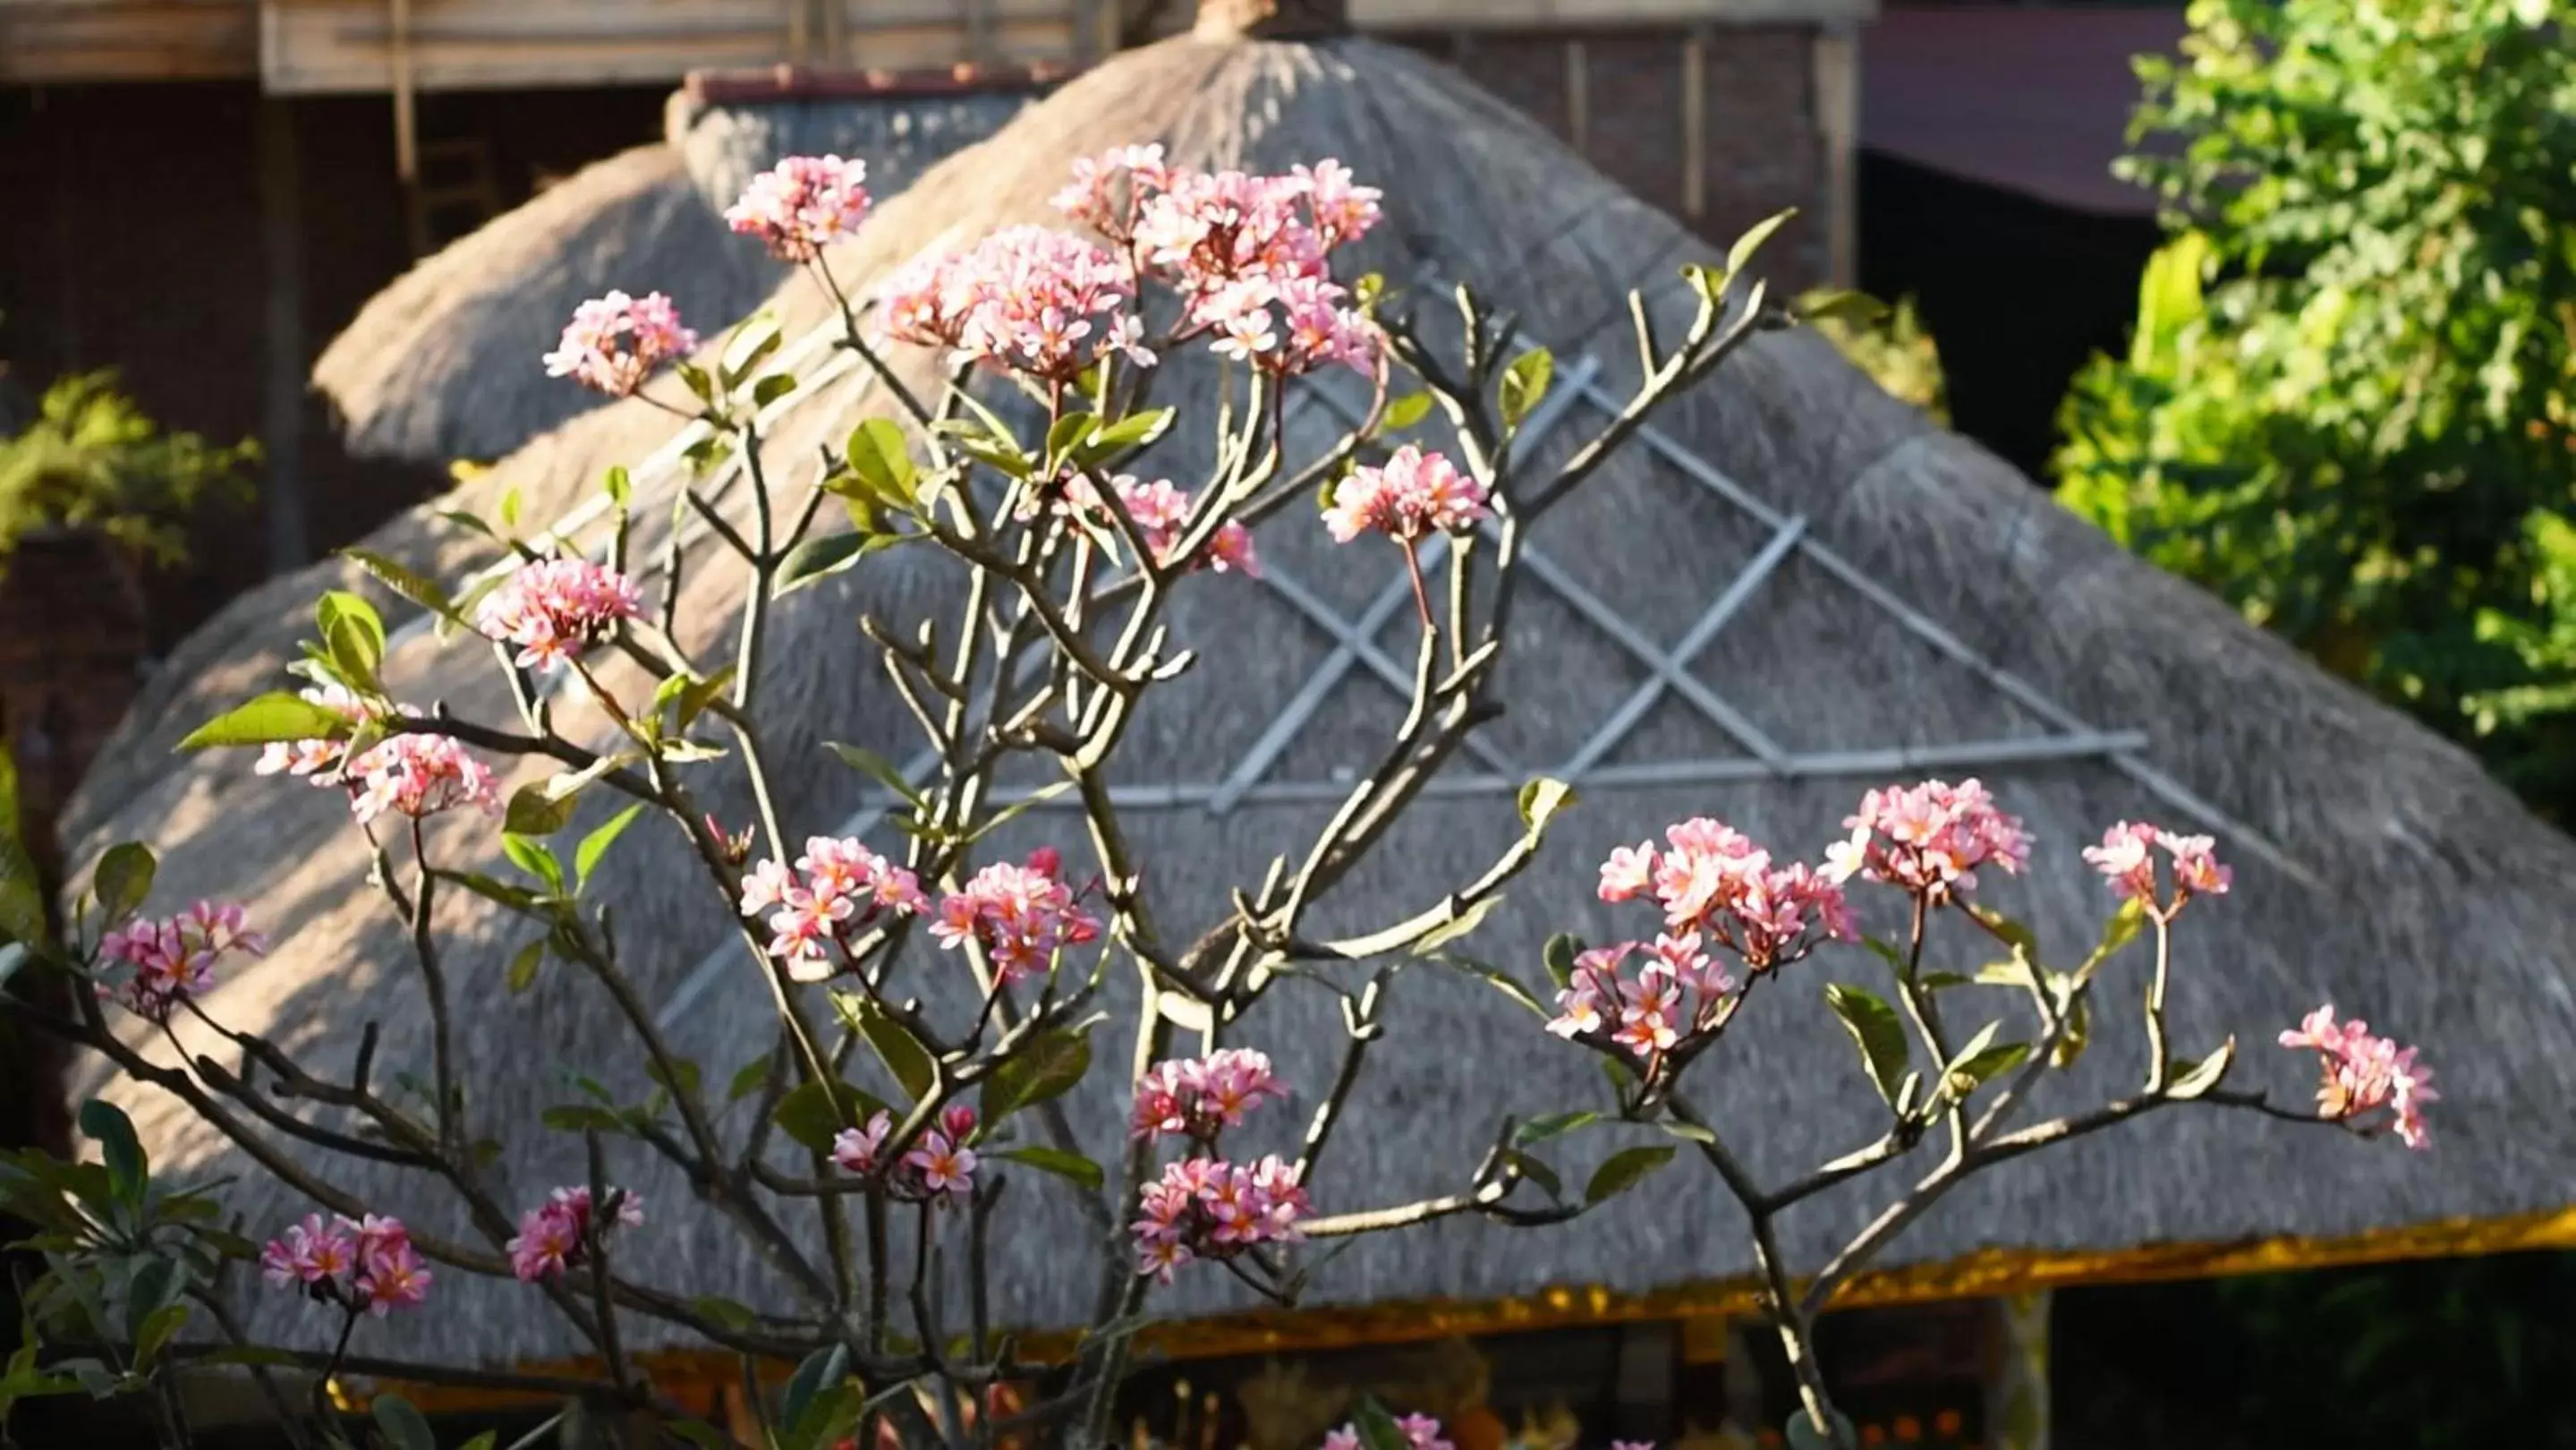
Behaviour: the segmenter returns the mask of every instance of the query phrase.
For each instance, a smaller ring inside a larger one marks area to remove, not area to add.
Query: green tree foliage
[[[2538,806],[2565,818],[2576,805],[2576,38],[2561,0],[2194,0],[2184,61],[2141,60],[2146,95],[2133,131],[2148,153],[2123,164],[2166,196],[2172,241],[2147,273],[2129,355],[2092,361],[2063,404],[2058,469],[2064,501],[2158,563],[2207,585],[2323,661],[2473,748]]]
[[[176,564],[185,558],[186,522],[192,512],[209,501],[245,501],[252,491],[247,472],[260,457],[255,443],[216,447],[194,433],[164,433],[131,398],[117,390],[115,372],[103,370],[62,376],[47,389],[27,427],[0,439],[0,574],[22,539],[44,529],[86,530],[155,565]]]

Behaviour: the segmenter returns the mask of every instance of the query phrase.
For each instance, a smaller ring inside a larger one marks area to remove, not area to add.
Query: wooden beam
[[[1728,24],[1818,24],[1865,21],[1876,17],[1880,0],[1346,0],[1352,25],[1363,31],[1387,29],[1436,30],[1465,25],[1491,30],[1557,27],[1597,29],[1620,27],[1661,28],[1705,22]]]
[[[1695,221],[1705,216],[1707,205],[1707,57],[1709,45],[1708,26],[1694,26],[1684,34],[1681,56],[1681,126],[1680,149],[1682,173],[1681,202],[1684,218]]]
[[[1835,25],[1818,30],[1813,47],[1813,90],[1823,169],[1828,284],[1839,287],[1857,285],[1857,146],[1860,96],[1857,37],[1853,26]]]
[[[394,114],[397,177],[407,190],[418,185],[417,113],[411,45],[410,0],[390,0],[388,42],[391,92]],[[415,237],[414,253],[417,257],[421,250]]]
[[[304,268],[299,157],[290,101],[265,95],[257,101],[257,172],[264,274],[262,442],[266,464],[262,496],[269,574],[273,577],[303,565],[309,552],[301,475],[301,455],[307,370],[303,289]]]
[[[1564,83],[1569,144],[1578,155],[1588,155],[1590,112],[1587,50],[1582,40],[1570,39],[1564,43]]]

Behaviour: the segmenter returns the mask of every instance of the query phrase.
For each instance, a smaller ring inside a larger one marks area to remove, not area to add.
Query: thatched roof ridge
[[[1565,759],[1648,677],[1609,636],[1619,626],[1668,647],[1798,519],[1804,532],[1683,673],[1734,706],[1753,732],[1802,755],[2065,738],[2065,720],[2146,737],[2135,757],[2236,823],[2237,889],[2185,932],[2173,1002],[2179,1051],[2242,1033],[2241,1081],[2300,1097],[2309,1069],[2264,1038],[2321,999],[2423,1042],[2446,1095],[2430,1158],[2239,1114],[2174,1111],[1975,1180],[1898,1242],[1893,1262],[1932,1262],[2004,1245],[2058,1252],[2367,1230],[2565,1208],[2576,1145],[2576,1003],[2569,994],[2576,847],[2533,819],[2460,752],[2326,676],[2210,598],[2130,557],[1995,459],[1879,393],[1811,336],[1765,338],[1659,425],[1767,511],[1750,513],[1642,450],[1625,454],[1535,534],[1608,618],[1538,588],[1523,598],[1493,748],[1531,772]],[[1593,344],[1615,391],[1624,343],[1589,339],[1628,287],[1712,256],[1673,222],[1618,191],[1530,124],[1431,61],[1362,40],[1308,47],[1178,41],[1119,58],[1066,88],[992,144],[937,166],[835,258],[855,280],[1002,224],[1040,220],[1069,160],[1122,142],[1163,139],[1183,161],[1273,167],[1335,153],[1390,192],[1364,264],[1400,278],[1427,260],[1509,302],[1566,358]],[[329,565],[242,598],[188,645],[109,750],[65,822],[74,861],[130,836],[163,844],[162,894],[250,898],[279,941],[214,997],[218,1016],[337,1061],[363,1019],[385,1026],[377,1080],[424,1057],[401,926],[361,887],[365,860],[331,796],[252,777],[241,758],[166,759],[178,733],[277,676]],[[1488,987],[1412,968],[1394,986],[1390,1046],[1371,1059],[1318,1204],[1336,1212],[1457,1188],[1499,1116],[1592,1104],[1599,1074]],[[1818,850],[1868,779],[1745,769],[1748,748],[1668,698],[1648,712],[1471,949],[1527,972],[1546,931],[1632,935],[1642,924],[1591,899],[1591,862],[1678,816],[1707,812],[1798,855]],[[1355,1246],[1319,1277],[1315,1303],[1499,1296],[1570,1283],[1640,1292],[1743,1275],[1736,1210],[1706,1175],[1677,1170],[1593,1219],[1533,1233],[1466,1221]],[[580,1174],[578,1140],[532,1127],[569,1066],[642,1094],[597,990],[559,971],[519,998],[499,986],[521,936],[475,902],[445,902],[450,988],[469,1006],[463,1070],[510,1141],[499,1165],[522,1202]],[[870,789],[818,749],[831,738],[905,752],[910,723],[856,651],[854,613],[911,619],[955,584],[932,560],[899,550],[782,608],[773,640],[773,750],[798,832],[835,829]],[[1139,792],[1224,778],[1320,667],[1333,643],[1265,588],[1210,575],[1176,601],[1175,631],[1208,657],[1139,718],[1122,780]],[[1713,1058],[1698,1095],[1759,1175],[1778,1179],[1870,1139],[1880,1115],[1804,967]],[[614,901],[633,970],[714,1082],[768,1045],[765,999],[742,970],[699,976],[728,930],[675,845],[637,829],[620,846]],[[2176,817],[2141,777],[2096,751],[1981,771],[2043,843],[2037,871],[1989,891],[2059,954],[2090,940],[2108,900],[2073,852],[2117,817]],[[1140,810],[1131,822],[1158,910],[1187,932],[1312,832],[1326,806],[1252,798],[1216,818],[1202,804]],[[1468,791],[1424,803],[1318,926],[1376,925],[1474,874],[1512,820],[1508,796]],[[463,491],[473,507],[519,487],[531,517],[555,517],[668,438],[663,415],[625,403],[578,418]],[[779,1287],[667,1171],[620,1149],[613,1171],[648,1197],[651,1275],[675,1291],[780,1303]],[[1013,1192],[997,1235],[999,1297],[1013,1323],[1063,1324],[1088,1310],[1091,1280],[1063,1267],[1083,1220],[1051,1179]],[[442,1276],[443,1312],[387,1323],[380,1344],[463,1360],[524,1361],[573,1347],[514,1287]],[[1267,778],[1322,788],[1384,732],[1392,698],[1356,673],[1294,734]],[[1264,557],[1347,616],[1392,578],[1393,558],[1327,547],[1308,517],[1264,526]],[[1284,988],[1246,1035],[1310,1094],[1328,1078],[1340,1028],[1330,999]],[[388,668],[398,692],[490,716],[504,709],[482,651],[417,645]],[[113,1083],[161,1163],[238,1168],[226,1147],[157,1093]],[[1787,1253],[1809,1268],[1876,1210],[1884,1184],[1803,1204],[1781,1224]],[[423,510],[385,527],[369,546],[452,574],[482,556]],[[2096,1102],[2137,1078],[2135,1030],[2113,1025],[2060,1093]],[[699,652],[713,650],[739,573],[700,544],[688,575]],[[448,1228],[438,1187],[362,1166],[338,1175],[384,1206]],[[1088,1142],[1115,1141],[1126,1090],[1107,1069],[1066,1105]],[[847,430],[855,409],[808,408],[778,433],[781,458]],[[232,1199],[259,1226],[304,1206],[254,1171]],[[1223,1275],[1197,1275],[1160,1302],[1197,1313],[1241,1305]],[[1174,357],[1162,382],[1188,419],[1212,376],[1202,359]],[[283,1295],[250,1305],[259,1333],[292,1338],[309,1328]],[[825,303],[799,279],[775,303],[793,328],[819,321]],[[957,983],[929,956],[906,979],[939,1009]],[[998,852],[1068,829],[1040,810]],[[634,558],[651,558],[662,509],[643,510]],[[1676,786],[1632,766],[1692,767],[1705,782]],[[728,820],[747,815],[739,787],[708,791]],[[1621,1135],[1561,1155],[1572,1177]],[[433,849],[460,850],[470,827],[442,821]],[[1247,1142],[1284,1147],[1293,1109]],[[1205,442],[1174,439],[1175,470]],[[1401,658],[1402,619],[1378,637]]]
[[[1031,80],[929,93],[902,91],[817,97],[793,90],[756,100],[712,100],[684,88],[666,104],[666,139],[595,163],[424,260],[372,299],[320,355],[311,380],[341,416],[349,445],[357,454],[434,461],[498,458],[597,404],[577,389],[527,385],[515,362],[549,347],[576,304],[609,289],[665,291],[701,332],[728,326],[753,310],[787,274],[755,245],[729,232],[721,216],[752,175],[787,155],[836,152],[868,158],[870,191],[881,199],[897,193],[937,159],[992,134],[1029,102]]]

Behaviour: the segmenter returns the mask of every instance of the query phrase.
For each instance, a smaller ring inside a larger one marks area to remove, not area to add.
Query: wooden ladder
[[[470,134],[416,143],[416,168],[406,188],[411,252],[416,261],[480,226],[501,212],[500,195],[489,137],[479,129]]]

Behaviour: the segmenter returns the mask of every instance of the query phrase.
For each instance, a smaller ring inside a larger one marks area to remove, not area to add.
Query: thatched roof
[[[1584,799],[1470,949],[1528,974],[1549,930],[1605,939],[1644,925],[1592,899],[1593,863],[1678,816],[1707,812],[1800,855],[1821,849],[1863,786],[1929,772],[1982,774],[2041,840],[2038,869],[1988,891],[2061,955],[2091,940],[2110,903],[2074,853],[2118,817],[2218,820],[2237,886],[2184,933],[2172,1006],[2179,1052],[2240,1034],[2239,1082],[2303,1099],[2313,1071],[2267,1036],[2324,999],[2423,1043],[2446,1094],[2429,1157],[2245,1114],[2177,1110],[1980,1177],[1898,1241],[1890,1261],[1929,1265],[1999,1248],[2069,1256],[2155,1245],[2361,1234],[2565,1208],[2576,1147],[2576,1007],[2568,992],[2576,847],[2537,823],[2458,751],[2330,679],[2211,599],[2133,559],[1988,454],[1884,397],[1811,335],[1767,337],[1661,419],[1671,452],[1633,449],[1536,530],[1534,543],[1597,608],[1536,585],[1523,597],[1492,749],[1519,773],[1563,763],[1650,678],[1620,637],[1671,649],[1720,598],[1740,606],[1582,785]],[[934,168],[834,259],[854,279],[1045,210],[1070,160],[1121,142],[1161,139],[1185,162],[1273,167],[1331,154],[1387,187],[1387,216],[1359,264],[1401,279],[1426,262],[1514,303],[1569,368],[1629,287],[1713,257],[1671,220],[1620,192],[1531,124],[1432,61],[1362,40],[1312,48],[1179,40],[1115,59],[1054,96],[995,141]],[[376,1081],[425,1059],[401,924],[364,888],[365,856],[332,795],[253,776],[240,755],[171,760],[184,729],[279,677],[328,565],[244,596],[176,654],[68,815],[73,860],[133,836],[164,848],[160,895],[248,898],[278,942],[214,996],[220,1017],[343,1065],[362,1021],[384,1024]],[[1318,828],[1339,773],[1368,759],[1396,715],[1391,694],[1353,670],[1285,740],[1258,790],[1219,815],[1190,787],[1227,778],[1326,665],[1336,643],[1270,586],[1201,575],[1175,604],[1176,637],[1203,648],[1200,669],[1151,698],[1123,758],[1149,890],[1170,932],[1194,931]],[[1350,1211],[1459,1187],[1500,1116],[1598,1104],[1599,1071],[1486,986],[1413,968],[1393,987],[1390,1045],[1373,1055],[1323,1176],[1319,1210]],[[1486,1298],[1578,1284],[1637,1294],[1745,1276],[1739,1214],[1710,1176],[1678,1166],[1635,1196],[1571,1227],[1525,1232],[1467,1220],[1358,1244],[1324,1270],[1311,1303]],[[534,1126],[574,1069],[643,1095],[623,1032],[591,983],[553,970],[524,997],[501,989],[522,934],[473,901],[442,901],[448,974],[468,1026],[459,1052],[517,1201],[580,1176],[578,1141]],[[796,834],[837,829],[872,788],[818,749],[832,739],[908,755],[912,728],[853,632],[860,609],[908,621],[954,588],[935,560],[903,549],[787,602],[772,638],[771,747]],[[1769,993],[1710,1064],[1698,1093],[1758,1173],[1774,1181],[1874,1138],[1881,1113],[1816,995],[1824,975],[1867,976],[1857,953]],[[630,968],[714,1083],[770,1044],[768,1005],[678,845],[639,828],[620,844],[614,902]],[[1481,789],[1470,757],[1328,908],[1318,929],[1375,926],[1470,878],[1513,825],[1509,792]],[[478,508],[515,486],[533,518],[558,516],[669,438],[666,417],[632,402],[599,410],[530,445],[461,496]],[[635,1264],[675,1292],[783,1303],[767,1272],[657,1164],[613,1147],[613,1173],[652,1204]],[[999,1299],[1012,1323],[1061,1325],[1088,1311],[1093,1279],[1065,1265],[1086,1230],[1064,1183],[1018,1184],[996,1234]],[[447,1275],[443,1311],[368,1329],[378,1342],[469,1360],[516,1361],[572,1348],[520,1288]],[[1347,618],[1396,579],[1392,550],[1334,549],[1294,510],[1261,531],[1271,570]],[[1329,1079],[1340,1026],[1332,1000],[1289,983],[1242,1034],[1310,1096]],[[402,646],[388,673],[404,696],[504,716],[485,650]],[[242,1172],[241,1158],[158,1093],[117,1082],[159,1162]],[[1787,1253],[1811,1269],[1893,1190],[1876,1180],[1805,1203],[1781,1224]],[[424,509],[384,527],[369,546],[452,576],[487,557]],[[2135,1027],[2104,1024],[2098,1046],[2046,1102],[2101,1101],[2138,1080]],[[740,574],[701,541],[686,576],[700,653],[715,651]],[[339,1176],[383,1208],[452,1229],[438,1186],[361,1163]],[[1107,1067],[1068,1106],[1086,1140],[1114,1152],[1127,1090]],[[776,425],[777,457],[805,457],[865,409],[812,405]],[[255,1225],[279,1224],[306,1207],[253,1169],[230,1194]],[[1213,371],[1199,355],[1167,362],[1164,399],[1201,418]],[[1243,1305],[1226,1275],[1197,1273],[1157,1303],[1193,1313]],[[935,955],[907,970],[905,989],[953,1011],[960,974]],[[260,1296],[252,1316],[264,1335],[309,1334],[287,1297]],[[1072,833],[1068,817],[1037,810],[996,851]],[[823,301],[800,279],[777,298],[791,326],[818,323]],[[1715,695],[1738,716],[1732,737],[1679,696]],[[1609,390],[1626,378],[1616,326],[1597,343]],[[432,848],[460,853],[480,827],[442,820]],[[645,508],[633,558],[654,559],[661,508]],[[749,818],[739,785],[708,786],[727,820]],[[1243,1146],[1290,1146],[1293,1108]],[[1204,456],[1204,434],[1168,442],[1175,471]],[[1569,1176],[1632,1129],[1565,1152]],[[502,379],[536,390],[533,344]],[[1974,947],[1952,941],[1941,965],[1974,968]],[[1402,609],[1378,643],[1405,658]],[[1104,1062],[1126,1060],[1124,1027],[1101,1042]],[[1773,771],[1746,739],[1795,757]]]
[[[577,389],[526,386],[515,361],[550,346],[576,304],[610,289],[665,291],[701,332],[725,327],[745,316],[776,288],[788,270],[729,232],[721,216],[751,176],[786,155],[834,152],[867,158],[871,193],[881,199],[897,193],[937,159],[998,131],[1031,100],[1028,84],[765,96],[699,88],[675,91],[666,108],[666,138],[593,164],[426,259],[371,299],[320,355],[311,381],[338,411],[353,452],[433,462],[498,458],[597,404]]]

